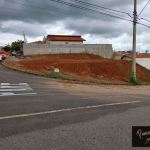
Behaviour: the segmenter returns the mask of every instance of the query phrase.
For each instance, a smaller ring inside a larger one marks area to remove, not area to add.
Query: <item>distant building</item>
[[[150,69],[150,54],[148,53],[141,53],[143,54],[138,54],[136,58],[136,62],[142,66],[148,69]]]
[[[142,66],[148,69],[150,69],[150,54],[146,53],[140,53],[142,54],[137,54],[136,57],[136,62]],[[123,60],[132,60],[132,54],[127,54],[123,56],[120,58]]]
[[[105,58],[111,58],[113,53],[113,51],[112,44],[84,44],[83,42],[87,40],[83,39],[80,35],[46,35],[48,36],[44,37],[42,41],[35,41],[31,43],[24,43],[23,46],[23,51],[24,55],[49,54],[61,54],[65,53],[68,54],[73,53],[71,54],[78,53],[87,53],[101,56]]]
[[[127,53],[132,53],[132,50],[128,50],[128,51],[125,52]]]
[[[51,44],[83,44],[83,41],[87,41],[80,36],[74,35],[47,35],[46,39],[44,36],[43,41],[42,43]]]
[[[33,42],[28,43],[30,44],[42,44],[42,42],[40,41],[35,41]]]
[[[132,57],[125,55],[120,58],[123,60],[132,60]]]

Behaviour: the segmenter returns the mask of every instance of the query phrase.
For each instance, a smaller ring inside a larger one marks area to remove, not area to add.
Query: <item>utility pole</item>
[[[132,57],[132,70],[133,78],[136,79],[136,31],[137,17],[137,0],[134,0],[134,5],[133,20],[133,42]]]
[[[28,43],[27,39],[26,39],[24,31],[23,32],[24,40],[24,44]]]
[[[23,30],[24,42],[25,44],[25,34]]]

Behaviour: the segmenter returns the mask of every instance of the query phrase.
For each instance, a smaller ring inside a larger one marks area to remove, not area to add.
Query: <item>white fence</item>
[[[150,69],[150,58],[136,58],[136,62],[142,66],[148,69]]]

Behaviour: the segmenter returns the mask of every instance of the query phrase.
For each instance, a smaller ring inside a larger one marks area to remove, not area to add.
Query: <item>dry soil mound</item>
[[[60,72],[62,72],[68,75],[84,79],[91,79],[96,81],[100,81],[121,82],[128,82],[129,80],[129,75],[131,72],[131,67],[132,65],[131,61],[123,60],[104,59],[104,58],[95,55],[85,54],[55,54],[51,55],[44,55],[28,56],[33,60],[15,62],[15,66],[19,68],[23,68],[29,70],[45,73],[45,72],[49,72],[55,68],[59,68]],[[137,78],[142,81],[146,82],[150,82],[150,73],[148,70],[141,66],[137,64]]]

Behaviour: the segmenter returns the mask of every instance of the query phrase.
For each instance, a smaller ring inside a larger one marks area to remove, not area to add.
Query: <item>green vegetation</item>
[[[11,48],[9,44],[4,47],[3,46],[3,50],[8,52],[12,49]]]
[[[116,53],[115,51],[112,55],[112,59],[115,59],[116,55]]]
[[[61,73],[57,72],[54,72],[54,69],[53,71],[46,73],[45,74],[46,77],[50,77],[62,79],[69,79],[69,78]]]
[[[11,51],[14,50],[18,51],[19,50],[23,47],[23,45],[24,41],[20,40],[18,40],[13,42],[12,41],[11,47]]]
[[[4,47],[3,46],[3,50],[7,51],[11,51],[15,50],[16,51],[21,50],[21,49],[23,46],[24,41],[20,40],[19,40],[12,42],[10,46],[9,44]]]
[[[135,80],[134,73],[130,73],[128,74],[129,78],[129,83],[133,84],[134,85],[140,85],[140,83],[136,78]]]

